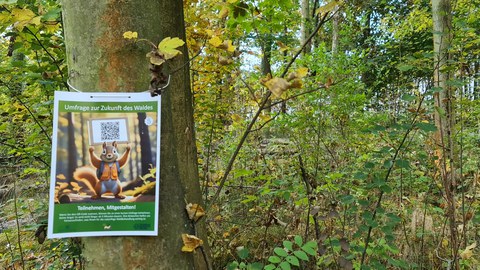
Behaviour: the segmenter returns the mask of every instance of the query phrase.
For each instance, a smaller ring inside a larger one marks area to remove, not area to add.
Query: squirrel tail
[[[82,167],[77,168],[73,174],[73,177],[76,181],[81,182],[92,192],[95,193],[95,189],[94,188],[97,182],[99,181],[96,176],[96,170],[90,167],[86,166]]]

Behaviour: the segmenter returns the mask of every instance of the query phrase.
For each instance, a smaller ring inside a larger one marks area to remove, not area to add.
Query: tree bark
[[[446,200],[447,208],[446,214],[449,220],[450,238],[450,244],[453,269],[459,269],[458,260],[458,251],[459,245],[457,227],[455,222],[456,210],[455,194],[456,186],[454,142],[453,141],[453,131],[455,123],[453,104],[454,89],[448,85],[448,81],[452,79],[452,73],[446,69],[451,58],[449,51],[451,45],[452,35],[452,10],[450,0],[432,0],[433,27],[434,55],[434,85],[437,90],[434,95],[435,105],[435,122],[437,129],[434,138],[437,146],[438,166],[441,173],[441,178]]]
[[[334,58],[338,51],[339,41],[339,22],[341,17],[340,16],[339,6],[337,5],[333,11],[334,13],[332,20],[332,49],[331,47],[332,58],[333,56]]]
[[[201,252],[191,253],[182,253],[182,233],[195,233],[207,243],[203,226],[193,227],[185,211],[185,202],[202,204],[201,194],[198,179],[198,173],[193,125],[193,112],[189,79],[187,49],[183,46],[183,55],[168,63],[168,70],[179,70],[171,75],[170,85],[162,94],[160,195],[159,216],[159,237],[91,237],[82,239],[84,247],[82,251],[87,269],[206,269]],[[185,34],[183,12],[183,2],[179,0],[170,0],[158,1],[154,0],[136,1],[112,0],[100,0],[96,1],[62,1],[65,36],[70,83],[76,88],[82,91],[147,91],[150,82],[149,63],[145,56],[151,47],[143,43],[136,43],[122,38],[125,31],[137,31],[140,38],[145,38],[156,44],[165,37],[178,37],[185,40]]]
[[[300,37],[301,44],[304,44],[311,32],[311,27],[310,6],[310,0],[301,0],[301,15],[302,19],[301,24],[301,39]],[[310,43],[305,46],[303,53],[305,54],[310,52],[311,50],[311,43]]]

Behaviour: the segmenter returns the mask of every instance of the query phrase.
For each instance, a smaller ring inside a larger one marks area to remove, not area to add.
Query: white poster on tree
[[[99,236],[157,235],[160,150],[160,96],[153,97],[148,93],[94,93],[56,92],[54,102],[53,137],[50,185],[48,238]]]

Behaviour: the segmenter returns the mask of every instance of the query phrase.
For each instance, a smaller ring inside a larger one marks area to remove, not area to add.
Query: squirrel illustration
[[[117,144],[114,140],[110,146],[105,141],[103,144],[103,150],[99,158],[94,152],[94,147],[89,147],[90,161],[91,165],[97,170],[95,171],[92,167],[86,166],[77,168],[74,173],[74,179],[85,184],[94,194],[91,198],[93,199],[97,199],[101,198],[103,193],[110,192],[117,198],[123,199],[125,196],[121,194],[122,190],[118,176],[119,176],[120,170],[127,162],[131,148],[127,145],[126,152],[120,157],[117,151]]]

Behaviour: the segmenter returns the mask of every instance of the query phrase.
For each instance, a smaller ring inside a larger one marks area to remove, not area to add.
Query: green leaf
[[[291,266],[289,262],[285,261],[284,261],[278,266],[280,266],[282,270],[291,270]]]
[[[294,239],[295,243],[299,246],[302,246],[303,242],[302,237],[298,235],[295,235]]]
[[[273,270],[277,267],[273,264],[268,264],[270,265],[266,265],[264,268],[264,270]]]
[[[279,255],[277,256],[286,257],[288,255],[287,251],[284,250],[284,249],[277,247],[274,250],[275,254]]]
[[[301,250],[296,250],[298,251],[294,251],[293,254],[298,258],[305,261],[309,261],[308,255],[303,251]]]
[[[263,264],[259,262],[256,262],[252,263],[247,266],[247,270],[262,270],[263,266]]]
[[[345,195],[341,197],[340,200],[342,203],[347,205],[352,204],[355,200],[354,196],[350,195]]]
[[[244,260],[245,259],[249,256],[249,250],[246,248],[242,248],[238,250],[237,253],[240,258],[240,259]]]
[[[296,266],[300,266],[300,263],[297,257],[293,256],[289,255],[291,256],[287,256],[286,259],[287,263],[288,262],[292,265]]]
[[[429,123],[420,122],[416,123],[416,126],[421,130],[427,132],[432,132],[437,130],[436,126],[435,125],[430,123]]]
[[[379,189],[384,192],[386,193],[390,193],[392,192],[392,188],[387,184],[389,183],[384,183],[380,185],[379,184]]]
[[[414,68],[414,66],[405,64],[400,64],[397,66],[397,70],[398,69],[401,71],[407,71]]]
[[[293,251],[293,243],[290,241],[283,241],[283,245],[287,250],[292,251]]]
[[[436,93],[444,91],[443,90],[443,88],[441,87],[433,87],[429,90],[433,93]]]
[[[237,261],[236,261],[229,263],[227,266],[227,270],[233,270],[237,269],[239,265]]]
[[[402,100],[410,102],[415,100],[416,98],[416,96],[408,94],[404,94],[403,96],[402,94]]]
[[[312,240],[312,241],[307,242],[304,246],[301,247],[301,249],[311,256],[315,256],[316,254],[317,242]]]
[[[269,262],[274,263],[280,263],[282,261],[279,257],[275,256],[270,256],[268,260]]]
[[[399,159],[395,161],[395,164],[397,167],[406,169],[410,168],[410,162],[407,160],[401,159]]]
[[[385,160],[383,166],[388,169],[389,168],[391,167],[393,163],[392,160],[388,159],[389,160]]]

